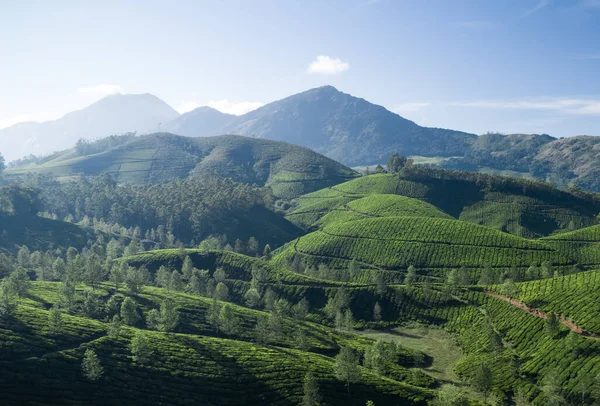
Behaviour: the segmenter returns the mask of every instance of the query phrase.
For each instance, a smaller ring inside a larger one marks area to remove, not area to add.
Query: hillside
[[[134,137],[114,147],[100,140],[103,148],[90,148],[91,154],[81,154],[76,150],[67,150],[40,164],[30,164],[9,170],[5,173],[10,176],[38,173],[67,178],[80,174],[91,176],[108,173],[121,183],[144,184],[163,183],[188,177],[197,177],[210,174],[230,178],[239,182],[271,187],[277,197],[290,198],[351,179],[359,175],[354,171],[330,159],[304,148],[285,143],[231,135],[191,138],[161,133],[146,136]]]
[[[40,123],[22,123],[0,130],[0,149],[7,160],[13,160],[29,154],[44,155],[70,147],[80,138],[91,139],[129,132],[145,133],[155,131],[160,127],[160,123],[165,123],[178,117],[179,113],[163,101],[151,94],[125,95],[116,94],[108,96],[85,108],[69,113],[57,120]]]
[[[0,251],[16,252],[20,246],[27,245],[30,249],[43,251],[59,249],[65,249],[71,246],[79,249],[84,247],[90,240],[95,241],[99,233],[89,227],[83,227],[70,223],[34,216],[27,215],[7,216],[0,214]]]
[[[506,135],[489,133],[478,137],[465,151],[464,157],[451,159],[443,163],[443,167],[469,170],[474,171],[510,171],[548,181],[563,187],[573,184],[588,190],[600,191],[600,185],[598,181],[600,172],[600,137],[588,136],[576,136],[562,139],[558,139],[545,135],[510,134]]]
[[[379,163],[385,161],[394,151],[406,155],[441,156],[461,156],[466,148],[477,136],[459,131],[422,127],[382,107],[339,91],[330,85],[306,91],[269,104],[243,115],[231,118],[225,125],[217,129],[219,123],[226,120],[225,115],[201,114],[196,111],[184,114],[167,125],[168,130],[182,135],[193,136],[204,136],[228,133],[244,135],[259,138],[284,141],[310,148],[324,155],[350,166]],[[202,133],[208,129],[213,129],[213,132]]]
[[[496,176],[432,169],[421,166],[415,166],[409,171],[404,171],[399,174],[378,174],[366,176],[332,187],[304,195],[297,199],[293,210],[286,215],[289,220],[308,230],[316,228],[324,221],[324,217],[331,211],[345,211],[350,202],[371,195],[392,194],[415,198],[433,205],[439,210],[454,218],[490,227],[526,238],[541,237],[557,232],[571,230],[593,225],[598,222],[597,216],[600,211],[600,202],[593,195],[568,193],[541,183]],[[399,210],[395,215],[405,215],[405,211]]]

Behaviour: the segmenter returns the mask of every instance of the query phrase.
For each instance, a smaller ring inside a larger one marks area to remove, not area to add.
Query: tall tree
[[[222,308],[219,315],[220,327],[221,331],[230,337],[233,335],[237,334],[240,328],[240,322],[239,318],[235,314],[231,305],[226,303]]]
[[[65,325],[61,310],[57,306],[53,306],[50,310],[48,314],[48,323],[47,325],[49,333],[53,335],[59,335],[63,333]]]
[[[0,283],[0,319],[11,317],[16,309],[17,303],[17,295],[6,280],[2,280]]]
[[[337,379],[344,382],[347,388],[348,396],[350,393],[350,385],[359,382],[362,376],[359,366],[359,356],[355,351],[348,347],[343,347],[335,358],[335,362],[333,368],[334,373]]]
[[[246,245],[246,251],[249,256],[255,256],[258,254],[259,250],[259,244],[258,240],[254,237],[250,237]]]
[[[215,298],[218,300],[223,301],[227,301],[229,298],[229,288],[223,282],[219,282],[216,287],[215,292]]]
[[[407,273],[405,280],[405,285],[410,286],[416,282],[417,281],[417,277],[416,268],[412,265],[411,264],[408,268]]]
[[[302,406],[318,406],[321,401],[321,397],[319,391],[318,383],[313,373],[309,372],[304,376],[303,391],[304,393],[302,402]]]
[[[545,329],[547,333],[550,337],[555,337],[558,333],[560,330],[560,322],[557,316],[554,312],[549,312],[546,318],[545,325]]]
[[[88,380],[92,381],[96,381],[100,379],[104,373],[104,370],[98,357],[95,351],[91,349],[87,349],[85,352],[81,367],[84,375]]]
[[[127,324],[132,326],[136,324],[140,319],[135,301],[128,297],[126,297],[121,306],[120,315],[121,319]]]
[[[478,368],[476,374],[473,379],[473,385],[477,390],[483,394],[484,398],[484,403],[488,402],[487,401],[487,397],[492,388],[493,384],[493,376],[491,370],[487,364],[481,364]]]
[[[272,250],[269,244],[266,244],[263,250],[263,259],[266,261],[270,261],[272,258]]]
[[[131,351],[133,360],[139,364],[144,365],[148,363],[153,353],[147,338],[145,334],[141,332],[137,332],[131,341]]]
[[[376,302],[373,309],[373,320],[377,322],[381,321],[382,317],[382,309],[379,303],[380,302]]]

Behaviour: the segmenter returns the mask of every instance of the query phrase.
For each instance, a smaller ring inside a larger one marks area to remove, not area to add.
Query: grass
[[[422,370],[440,382],[443,383],[463,384],[454,371],[455,366],[464,356],[463,352],[457,344],[454,336],[445,330],[425,325],[415,326],[399,326],[383,331],[371,330],[367,330],[361,333],[365,337],[398,343],[405,347],[420,351],[432,358],[432,364]]]

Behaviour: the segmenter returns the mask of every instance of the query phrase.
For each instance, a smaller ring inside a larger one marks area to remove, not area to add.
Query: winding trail
[[[545,319],[546,319],[548,314],[536,308],[527,306],[526,304],[516,299],[509,298],[509,297],[498,293],[487,290],[483,292],[488,295],[502,300],[534,316]],[[590,332],[583,329],[575,323],[564,316],[563,315],[557,314],[560,323],[576,333],[587,338],[600,339],[600,335],[596,333]]]

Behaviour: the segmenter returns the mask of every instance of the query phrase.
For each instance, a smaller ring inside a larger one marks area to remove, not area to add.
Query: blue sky
[[[600,0],[451,0],[370,0],[312,1],[306,0],[200,1],[0,1],[0,128],[19,121],[52,119],[89,104],[111,92],[155,94],[180,111],[207,104],[236,114],[297,92],[327,84],[390,109],[422,125],[451,128],[480,133],[488,131],[546,133],[557,136],[584,134],[600,135]]]

